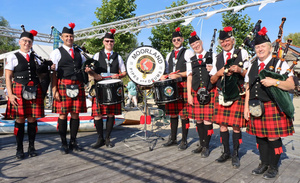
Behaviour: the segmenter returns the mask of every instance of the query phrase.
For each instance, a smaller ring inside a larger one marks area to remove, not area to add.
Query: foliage
[[[251,23],[251,19],[247,14],[243,15],[242,12],[245,9],[242,9],[234,14],[233,15],[233,11],[227,11],[226,13],[222,13],[222,18],[223,18],[222,22],[222,26],[225,27],[231,26],[233,29],[233,33],[236,41],[235,48],[237,49],[243,42],[243,41],[249,33],[255,24]],[[244,4],[248,1],[246,0],[236,0],[235,2],[231,2],[230,5],[231,6],[235,6]],[[217,52],[223,51],[222,50],[222,49],[219,45],[217,48]],[[249,51],[249,48],[247,47],[244,48]]]
[[[19,48],[17,44],[17,43],[14,38],[4,37],[0,37],[0,54],[15,50]],[[4,17],[0,16],[0,26],[8,27],[8,28],[10,27],[9,23]]]
[[[298,33],[289,33],[288,36],[284,36],[284,39],[285,43],[288,39],[292,39],[292,45],[299,46],[300,46],[300,32],[296,32]]]
[[[190,24],[187,26],[180,25],[184,20],[183,21],[179,21],[167,24],[163,24],[155,27],[151,29],[152,37],[148,37],[151,42],[152,47],[153,47],[158,50],[162,53],[164,57],[173,49],[172,38],[172,34],[178,26],[179,27],[180,27],[184,38],[186,39],[184,43],[183,44],[184,47],[188,48],[188,43],[187,39],[189,36],[192,31],[193,33],[193,28]],[[185,0],[178,0],[177,3],[173,2],[170,7],[166,7],[166,9],[172,8],[187,4],[188,2]],[[181,17],[181,14],[176,15],[168,18],[171,19]]]
[[[134,17],[135,15],[133,12],[136,8],[135,0],[102,0],[102,7],[97,7],[95,13],[96,17],[99,21],[92,22],[92,25],[95,26],[126,19]],[[136,35],[128,32],[124,34],[120,34],[116,33],[114,37],[115,41],[114,51],[119,53],[123,58],[138,45]],[[104,48],[103,39],[93,38],[94,39],[87,40],[84,46],[90,52],[88,53],[94,54]],[[109,30],[106,31],[109,32]],[[110,27],[113,28],[115,27]]]

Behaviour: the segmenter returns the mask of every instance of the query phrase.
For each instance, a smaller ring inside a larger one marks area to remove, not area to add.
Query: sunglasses
[[[114,43],[114,41],[112,40],[105,40],[106,43]]]
[[[173,39],[172,42],[177,42],[175,41],[179,42],[182,40],[179,38],[176,39]]]

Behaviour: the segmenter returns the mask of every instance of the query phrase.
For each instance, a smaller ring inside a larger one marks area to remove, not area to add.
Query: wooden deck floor
[[[198,138],[195,131],[195,127],[191,125],[188,142],[189,146],[187,150],[183,151],[178,151],[176,146],[165,148],[160,146],[164,141],[155,137],[151,137],[151,146],[154,146],[153,150],[149,152],[149,143],[136,136],[129,138],[131,134],[138,132],[144,126],[140,125],[133,126],[120,126],[115,128],[112,134],[112,141],[117,145],[113,148],[109,148],[103,147],[99,149],[92,149],[90,146],[97,138],[96,132],[80,132],[78,135],[78,141],[84,148],[83,152],[61,155],[58,149],[60,145],[60,139],[58,133],[50,134],[38,134],[36,140],[36,147],[40,156],[18,160],[15,159],[15,139],[13,135],[0,135],[0,182],[107,182],[188,182],[228,182],[232,183],[239,182],[300,182],[300,154],[299,133],[283,139],[284,147],[284,153],[281,158],[279,172],[279,176],[275,179],[268,181],[264,180],[261,176],[252,176],[250,171],[258,166],[258,151],[255,144],[255,138],[243,132],[243,143],[240,150],[241,162],[241,167],[238,169],[233,169],[230,161],[220,164],[214,161],[221,153],[221,148],[219,141],[219,131],[216,125],[214,134],[211,141],[211,155],[207,158],[202,158],[198,155],[190,153],[196,146]],[[166,138],[169,132],[169,127],[162,127],[156,132]],[[27,147],[27,135],[25,135],[24,151]],[[179,127],[178,139],[181,139],[181,131]],[[143,138],[145,133],[140,133]]]

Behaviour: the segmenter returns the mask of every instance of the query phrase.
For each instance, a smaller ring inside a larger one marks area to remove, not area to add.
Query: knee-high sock
[[[198,135],[199,136],[200,146],[204,147],[205,145],[204,138],[205,140],[205,134],[204,123],[202,122],[203,123],[198,123],[196,124]]]
[[[17,150],[23,150],[23,146],[24,132],[24,128],[25,124],[23,123],[19,123],[15,122],[14,133],[14,134],[16,137],[17,146]]]
[[[229,131],[224,131],[226,132],[220,132],[220,135],[221,139],[224,149],[224,153],[230,154],[229,139]]]
[[[183,119],[181,120],[182,124],[182,141],[186,142],[187,141],[187,137],[189,128],[189,119],[187,118],[188,119]]]
[[[67,145],[66,135],[67,133],[67,119],[58,119],[58,126],[59,134],[61,138],[62,143],[63,145]]]
[[[241,132],[237,133],[233,132],[232,136],[233,140],[233,153],[237,155],[238,153],[239,148],[241,141],[242,136]]]
[[[280,137],[278,140],[273,141],[269,141],[269,154],[270,166],[274,167],[272,168],[276,168],[278,167],[278,163],[280,159],[281,153],[283,152],[282,147],[282,141]]]
[[[37,131],[37,121],[29,123],[28,122],[27,130],[29,142],[29,147],[34,147],[34,143]]]
[[[269,165],[269,150],[268,139],[266,138],[262,138],[256,137],[256,141],[258,146],[258,151],[259,149],[261,163],[265,165]]]
[[[213,133],[213,124],[208,124],[210,125],[204,125],[204,133],[205,131],[204,138],[204,146],[207,148],[209,148],[209,144],[211,139],[211,137]]]
[[[177,139],[177,135],[178,121],[178,117],[174,117],[176,118],[170,118],[171,124],[171,140],[175,141]]]
[[[72,119],[71,117],[70,122],[70,134],[71,136],[70,141],[73,142],[76,140],[77,135],[79,127],[80,120],[78,119]]]
[[[106,126],[106,139],[110,138],[111,132],[112,132],[115,119],[115,116],[111,117],[107,117]]]
[[[102,118],[98,120],[94,120],[94,122],[98,136],[99,139],[103,139],[103,119]]]

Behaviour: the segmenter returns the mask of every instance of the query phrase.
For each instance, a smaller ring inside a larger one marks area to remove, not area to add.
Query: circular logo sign
[[[130,53],[127,59],[126,64],[126,70],[128,75],[132,81],[140,85],[150,85],[154,83],[152,82],[158,81],[163,74],[165,70],[165,61],[161,53],[157,50],[149,46],[143,46],[137,48]]]
[[[166,88],[165,86],[164,93],[165,95],[169,97],[173,95],[174,91],[173,87],[169,86],[167,86]]]

